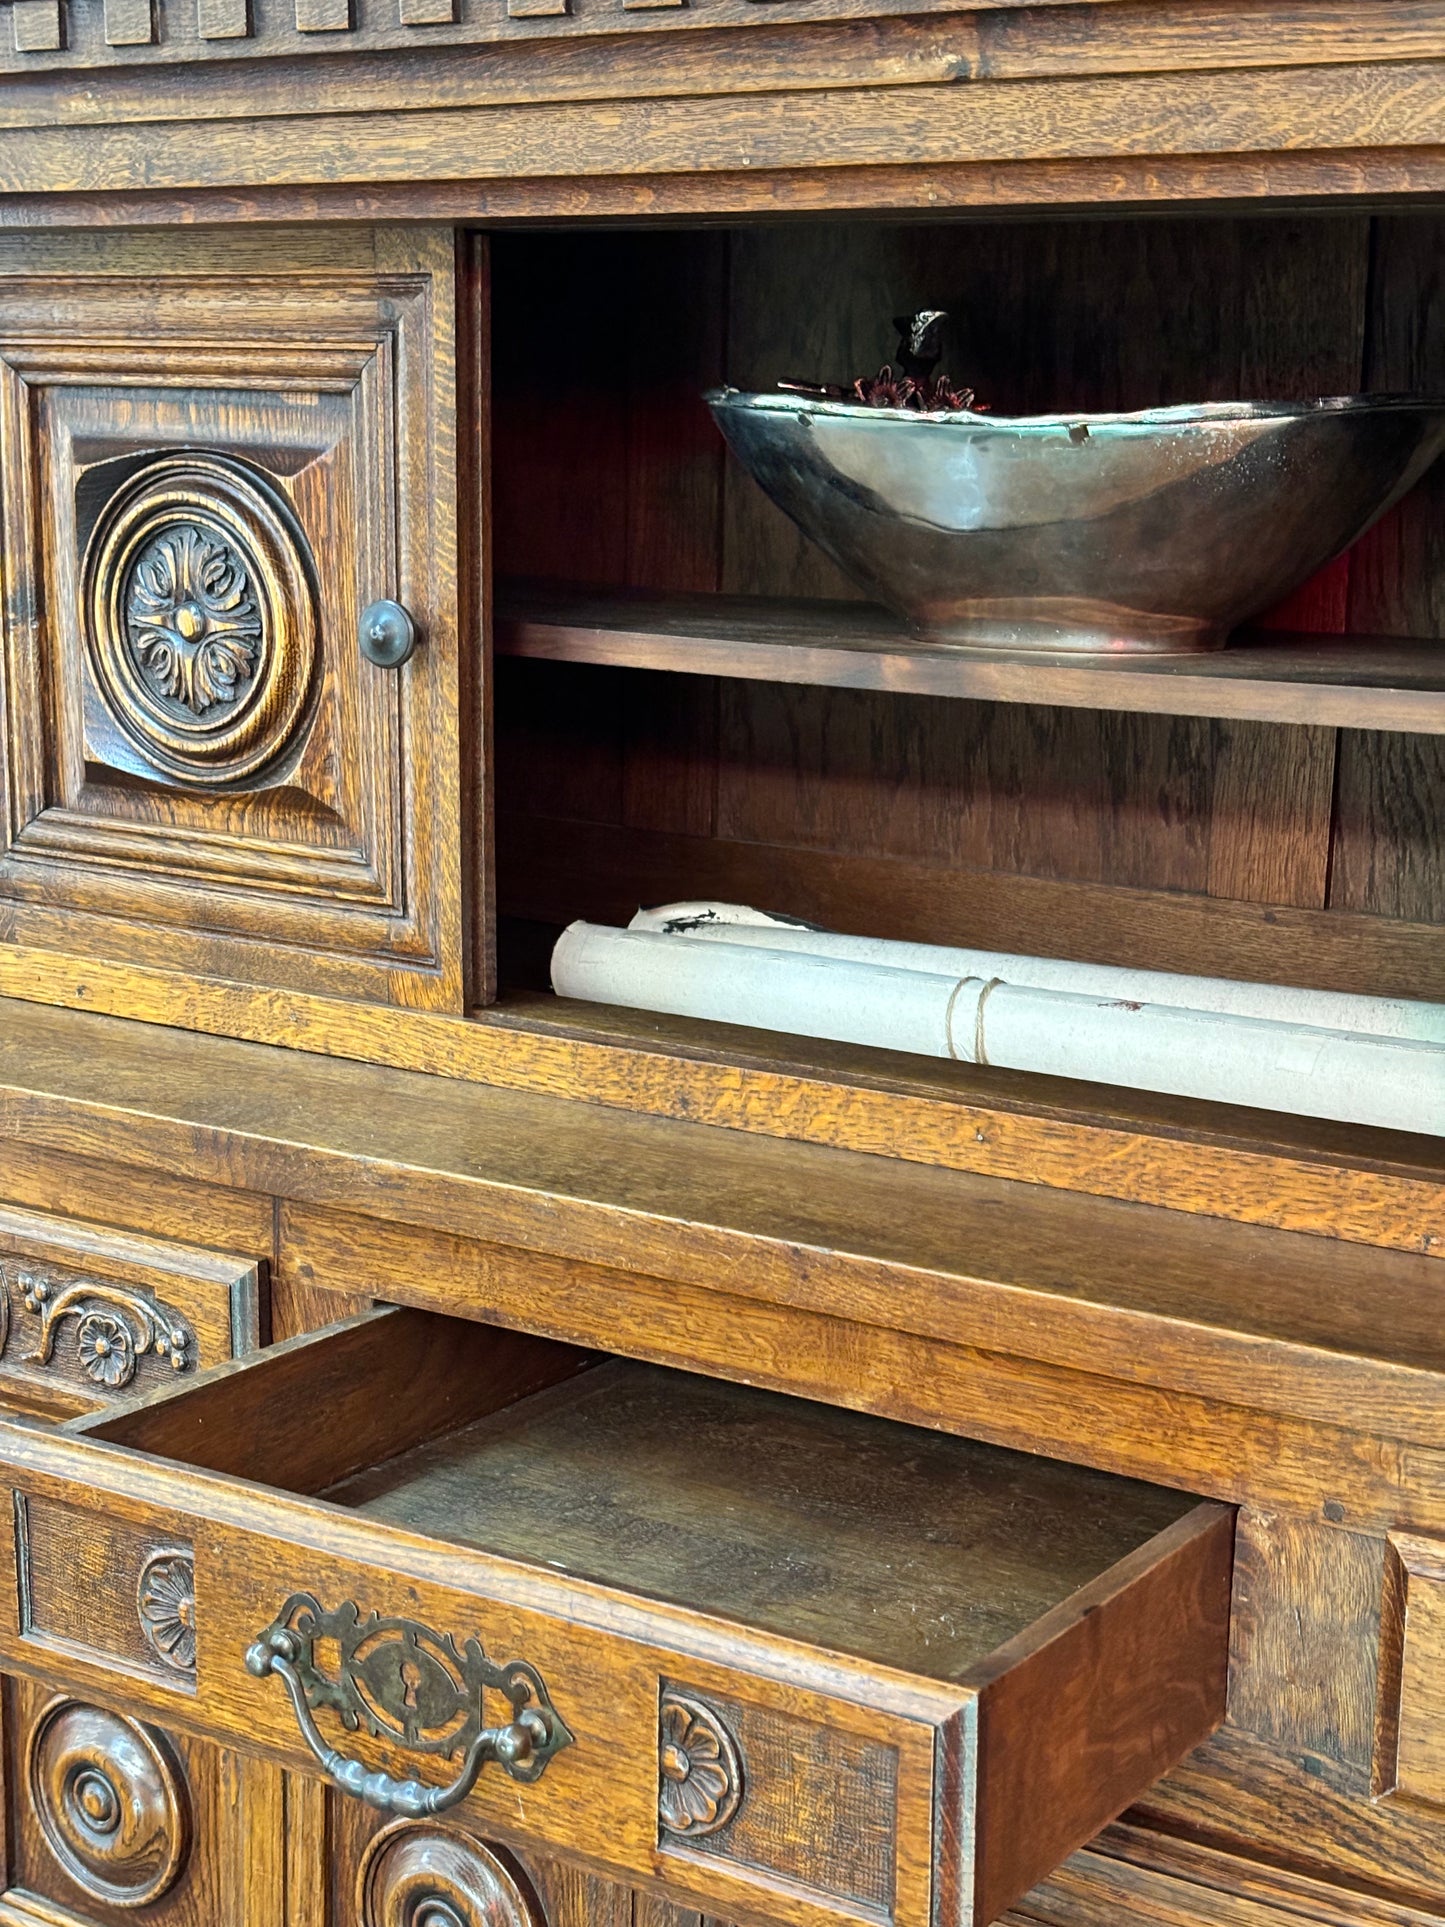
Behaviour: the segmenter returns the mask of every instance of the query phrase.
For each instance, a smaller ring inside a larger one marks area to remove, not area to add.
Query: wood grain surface
[[[356,213],[367,188],[405,184],[395,212],[441,214],[423,191],[432,183],[522,178],[532,211],[546,210],[533,181],[632,177],[646,184],[653,213],[699,205],[682,177],[700,178],[713,209],[742,211],[765,196],[775,205],[800,188],[815,205],[867,205],[868,185],[848,176],[822,185],[807,175],[870,168],[892,174],[891,205],[911,204],[937,207],[968,193],[958,167],[1045,166],[1031,192],[1024,178],[992,187],[1014,200],[1070,194],[1069,167],[1107,157],[1118,195],[1120,162],[1138,161],[1141,199],[1169,194],[1168,164],[1182,160],[1193,196],[1228,195],[1241,155],[1260,192],[1258,155],[1287,158],[1298,192],[1328,190],[1343,167],[1357,182],[1373,161],[1420,189],[1437,161],[1434,8],[1414,4],[1389,17],[1324,1],[1291,9],[1293,31],[1272,17],[1275,38],[1236,10],[1142,9],[1119,5],[1056,9],[1088,24],[1044,30],[1035,46],[1010,9],[1001,32],[964,16],[963,36],[905,86],[864,66],[856,86],[824,86],[803,94],[804,110],[791,113],[786,92],[731,92],[715,126],[691,114],[697,84],[678,73],[636,112],[636,83],[615,82],[606,111],[594,111],[584,88],[567,105],[567,136],[560,142],[545,109],[482,108],[408,97],[404,73],[389,104],[412,111],[359,122],[327,100],[294,99],[248,130],[244,122],[247,61],[203,127],[156,104],[142,107],[146,120],[20,126],[0,135],[0,174],[11,193],[101,195],[143,180],[151,194],[225,190],[233,214],[258,191],[339,184]],[[658,28],[657,21],[693,24],[687,10],[645,13],[633,61],[657,69],[668,48],[710,38]],[[66,52],[54,0],[26,0],[29,46],[10,57],[19,64]],[[587,9],[562,35],[637,28],[638,16]],[[405,45],[415,28],[390,27],[355,43],[370,53]],[[1204,55],[1210,36],[1244,45],[1239,63],[1220,67]],[[275,48],[305,74],[300,52],[315,35],[284,33]],[[559,31],[551,19],[508,22],[515,38]],[[728,0],[712,0],[695,24],[728,24]],[[100,56],[125,68],[150,50],[130,44]],[[712,66],[731,65],[726,32]],[[485,219],[493,210],[470,199],[466,212]],[[1288,192],[1281,173],[1263,191]],[[955,111],[962,81],[968,113]]]
[[[41,1090],[9,1090],[0,1117],[24,1118],[64,1149],[83,1149],[88,1130],[107,1135],[124,1115],[132,1158],[144,1156],[306,1203],[356,1208],[374,1218],[730,1290],[877,1323],[1098,1368],[1117,1344],[1116,1369],[1197,1391],[1210,1383],[1236,1398],[1249,1361],[1291,1362],[1287,1376],[1261,1370],[1249,1397],[1333,1420],[1346,1381],[1354,1409],[1394,1435],[1436,1438],[1434,1264],[1429,1257],[1293,1235],[768,1138],[622,1114],[566,1101],[295,1057],[278,1083],[274,1054],[248,1045],[174,1038],[159,1082],[164,1033],[123,1028],[116,1042],[137,1052],[88,1063],[65,1048],[67,1019],[49,1016],[59,1055],[37,1053]],[[446,1293],[447,1277],[419,1273],[414,1287]],[[1147,1325],[1154,1345],[1141,1359],[1137,1335]]]
[[[871,606],[758,598],[570,595],[539,586],[503,584],[496,645],[499,655],[752,680],[968,699],[1356,728],[1373,721],[1377,728],[1429,735],[1445,733],[1445,651],[1435,641],[1398,643],[1386,638],[1287,637],[1240,640],[1219,654],[1148,659],[1129,665],[1049,658],[1039,661],[917,642],[884,612]]]
[[[465,1314],[583,1346],[620,1348],[632,1356],[685,1367],[1204,1493],[1224,1500],[1269,1503],[1315,1517],[1325,1528],[1378,1533],[1407,1516],[1436,1531],[1445,1515],[1445,1469],[1432,1451],[1367,1437],[1340,1422],[1318,1421],[1138,1382],[862,1323],[845,1313],[824,1313],[701,1286],[479,1246],[463,1238],[383,1226],[349,1215],[291,1208],[282,1266],[321,1286],[364,1276],[389,1300],[418,1300],[417,1263],[429,1281],[445,1278]],[[1280,1610],[1299,1610],[1292,1593]]]

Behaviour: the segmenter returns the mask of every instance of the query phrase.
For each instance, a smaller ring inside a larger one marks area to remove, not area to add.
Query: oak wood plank
[[[496,648],[501,655],[841,688],[869,689],[954,698],[1445,735],[1445,642],[1364,637],[1249,637],[1218,653],[1105,662],[1062,657],[1040,659],[921,643],[875,605],[725,596],[666,597],[627,592],[603,596],[504,584],[499,596]]]
[[[1445,1505],[1445,1454],[1368,1438],[1344,1426],[1185,1391],[980,1349],[974,1345],[859,1323],[853,1312],[823,1313],[700,1284],[590,1267],[415,1228],[385,1226],[353,1214],[292,1205],[284,1213],[288,1263],[324,1287],[343,1277],[365,1276],[374,1290],[398,1302],[419,1302],[416,1256],[425,1254],[431,1279],[449,1279],[448,1309],[500,1325],[752,1383],[1187,1489],[1227,1501],[1283,1506],[1322,1520],[1327,1530],[1376,1531],[1402,1516],[1435,1520]]]
[[[591,1355],[576,1348],[405,1310],[380,1309],[326,1328],[323,1341],[312,1333],[269,1347],[256,1359],[214,1369],[194,1384],[132,1400],[123,1411],[96,1414],[98,1436],[198,1467],[283,1486],[290,1491],[316,1492],[535,1391],[573,1376],[591,1363]],[[240,1369],[249,1361],[259,1366],[255,1377]],[[73,1430],[91,1431],[89,1420],[78,1420]]]
[[[689,836],[505,813],[499,821],[499,905],[502,913],[561,926],[577,918],[624,925],[639,905],[710,898],[778,910],[851,933],[1105,962],[1432,1001],[1445,1001],[1445,951],[1435,925],[1329,910],[1245,903],[1168,890],[1001,874],[933,862],[794,847],[762,840]]]
[[[1341,1408],[1384,1436],[1445,1443],[1435,1265],[1431,1260],[833,1150],[644,1118],[562,1100],[348,1065],[288,1052],[281,1068],[272,1050],[87,1022],[92,1044],[84,1057],[61,1042],[78,1021],[51,1016],[52,1049],[37,1035],[27,1071],[8,1033],[0,1129],[21,1129],[71,1150],[124,1130],[131,1157],[288,1198],[585,1266],[632,1271],[769,1302],[1332,1423]],[[473,1304],[452,1264],[416,1267],[400,1296],[457,1312]],[[361,1264],[343,1286],[378,1288]]]
[[[490,1085],[590,1101],[603,1106],[894,1158],[1430,1255],[1445,1255],[1439,1146],[1407,1136],[915,1058],[540,997],[493,1009],[469,1022],[335,1005],[328,1000],[266,999],[226,986],[178,985],[173,979],[50,956],[10,957],[0,948],[0,982],[42,1002],[4,1004],[4,1037],[31,1065],[130,1040],[139,1059],[152,1046],[149,1030],[84,1022],[97,1010],[300,1050]],[[100,1122],[41,1131],[27,1098],[16,1093],[32,1139],[105,1157],[114,1147]],[[127,1155],[149,1162],[132,1133]]]
[[[1104,208],[1116,216],[1187,204],[1312,209],[1322,206],[1368,208],[1398,196],[1445,195],[1445,146],[1397,148],[1386,145],[1328,151],[943,163],[923,169],[907,163],[853,167],[837,173],[812,167],[744,168],[636,179],[619,175],[498,178],[461,182],[425,179],[365,183],[235,184],[220,188],[108,188],[57,196],[44,188],[0,197],[0,233],[72,230],[80,222],[96,229],[172,228],[182,222],[228,223],[241,233],[253,224],[376,220],[498,224],[516,221],[777,215],[851,212],[888,215],[969,209]]]
[[[995,1671],[979,1696],[980,1784],[977,1838],[980,1921],[989,1921],[1130,1801],[1130,1785],[1155,1780],[1188,1746],[1188,1734],[1216,1729],[1225,1714],[1234,1516],[1224,1513],[1205,1526],[1206,1549],[1201,1544],[1199,1514],[1180,1521],[1089,1590],[1060,1608],[994,1657]],[[1151,1719],[1121,1721],[1098,1682],[1115,1675],[1130,1678]],[[1065,1707],[1064,1720],[1081,1740],[1068,1750],[1039,1742]],[[1042,1816],[1033,1830],[1017,1825],[1021,1810]]]
[[[702,0],[647,23],[647,37],[620,35],[609,7],[536,0],[510,7],[510,18],[545,19],[522,38],[492,9],[451,8],[444,0],[415,0],[395,13],[362,20],[367,62],[377,50],[393,55],[384,74],[372,71],[364,85],[378,107],[421,106],[491,88],[495,77],[476,75],[450,49],[488,43],[495,55],[521,51],[541,91],[556,91],[537,55],[571,44],[586,56],[572,71],[583,96],[608,90],[601,76],[625,71],[624,91],[663,91],[647,69],[692,60],[699,91],[746,91],[768,65],[767,44],[789,36],[801,57],[839,29],[852,40],[856,56],[835,84],[861,86],[880,74],[882,50],[916,39],[919,58],[910,79],[1017,78],[1051,75],[1185,71],[1219,66],[1221,44],[1234,68],[1430,58],[1439,46],[1440,0],[1394,0],[1387,10],[1363,0],[1297,0],[1262,11],[1252,0],[1154,0],[1146,6],[980,0],[962,14],[947,0],[836,0],[825,22],[807,0]],[[148,97],[153,113],[163,116],[170,100],[167,67],[237,103],[247,83],[243,75],[208,72],[206,39],[249,35],[252,26],[242,0],[207,0],[200,10],[196,40],[173,17],[166,20],[166,67],[118,65],[90,15],[78,12],[65,43],[42,41],[9,58],[26,79],[29,101],[0,107],[29,119],[40,102],[53,98],[62,114],[83,120],[109,117],[99,103],[45,87],[60,74],[105,64],[107,91]],[[283,11],[265,19],[254,43],[232,53],[265,61],[266,85],[282,101],[296,81],[305,37]],[[317,105],[340,98],[360,69],[338,49],[338,61],[310,69]],[[709,58],[719,31],[749,27],[745,46],[723,61]],[[419,9],[434,30],[420,59],[412,52]],[[684,53],[678,41],[698,43],[696,53]]]
[[[145,178],[151,190],[283,187],[321,177],[353,184],[617,175],[642,177],[850,167],[1126,158],[1439,148],[1440,65],[1429,60],[1349,66],[971,84],[964,113],[958,87],[873,88],[740,97],[716,120],[699,116],[692,98],[491,109],[429,109],[380,121],[333,112],[238,121],[0,131],[0,189],[9,194],[105,192],[118,180]]]

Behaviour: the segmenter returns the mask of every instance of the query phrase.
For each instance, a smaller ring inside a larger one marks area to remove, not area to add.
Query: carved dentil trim
[[[663,1691],[660,1704],[659,1735],[659,1822],[665,1832],[693,1839],[723,1828],[734,1817],[744,1793],[743,1765],[738,1745],[722,1718],[703,1702],[669,1688]]]
[[[90,535],[83,564],[86,657],[91,687],[109,722],[94,728],[88,754],[189,787],[243,784],[296,745],[306,717],[317,666],[318,624],[310,560],[303,537],[286,503],[262,477],[229,457],[188,451],[152,457],[116,488]]]
[[[158,1548],[144,1561],[137,1584],[137,1611],[142,1633],[159,1659],[179,1672],[194,1673],[196,1661],[195,1589],[193,1558],[187,1548]]]
[[[26,1777],[33,1808],[43,1838],[68,1878],[93,1899],[121,1908],[144,1908],[160,1898],[175,1882],[188,1854],[191,1840],[190,1803],[184,1779],[159,1734],[141,1723],[64,1696],[49,1703],[40,1714],[27,1746]]]
[[[371,1842],[358,1874],[357,1915],[362,1927],[546,1927],[541,1908],[520,1874],[496,1851],[452,1829],[401,1823],[382,1832]]]
[[[25,1311],[41,1320],[36,1345],[24,1358],[25,1363],[43,1366],[51,1364],[61,1330],[68,1319],[75,1319],[75,1357],[83,1374],[103,1390],[115,1391],[132,1383],[140,1359],[148,1354],[167,1361],[177,1373],[195,1368],[196,1336],[185,1319],[143,1287],[48,1273],[35,1266],[14,1266],[14,1284]],[[11,1312],[8,1267],[0,1266],[0,1296],[5,1306],[0,1348],[2,1352],[8,1335]]]

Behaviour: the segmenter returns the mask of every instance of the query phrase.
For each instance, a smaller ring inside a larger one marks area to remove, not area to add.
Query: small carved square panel
[[[895,1750],[874,1739],[837,1731],[797,1716],[665,1680],[659,1696],[658,1841],[661,1855],[697,1855],[783,1879],[799,1891],[842,1901],[861,1917],[887,1920],[894,1913],[894,1872],[898,1846],[898,1757]]]
[[[22,1638],[55,1655],[78,1654],[131,1674],[151,1678],[181,1694],[195,1694],[198,1642],[205,1634],[198,1622],[194,1553],[189,1542],[116,1517],[106,1508],[75,1505],[36,1495],[17,1495],[16,1529],[21,1571],[20,1628]]]
[[[5,447],[4,565],[18,586],[5,635],[9,686],[0,886],[17,939],[122,961],[258,983],[441,1008],[461,1008],[460,769],[453,436],[436,425],[452,345],[450,258],[420,242],[411,273],[167,276],[143,284],[119,275],[0,281],[0,435]],[[407,661],[388,666],[367,653],[362,613],[379,601],[404,604],[419,645]]]

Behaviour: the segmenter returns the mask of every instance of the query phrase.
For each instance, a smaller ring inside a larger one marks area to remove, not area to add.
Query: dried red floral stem
[[[885,365],[876,376],[859,378],[852,386],[852,397],[863,404],[878,408],[900,408],[922,413],[970,411],[980,413],[988,411],[976,401],[975,393],[971,388],[954,386],[947,376],[941,374],[923,381],[895,373],[891,365]]]

